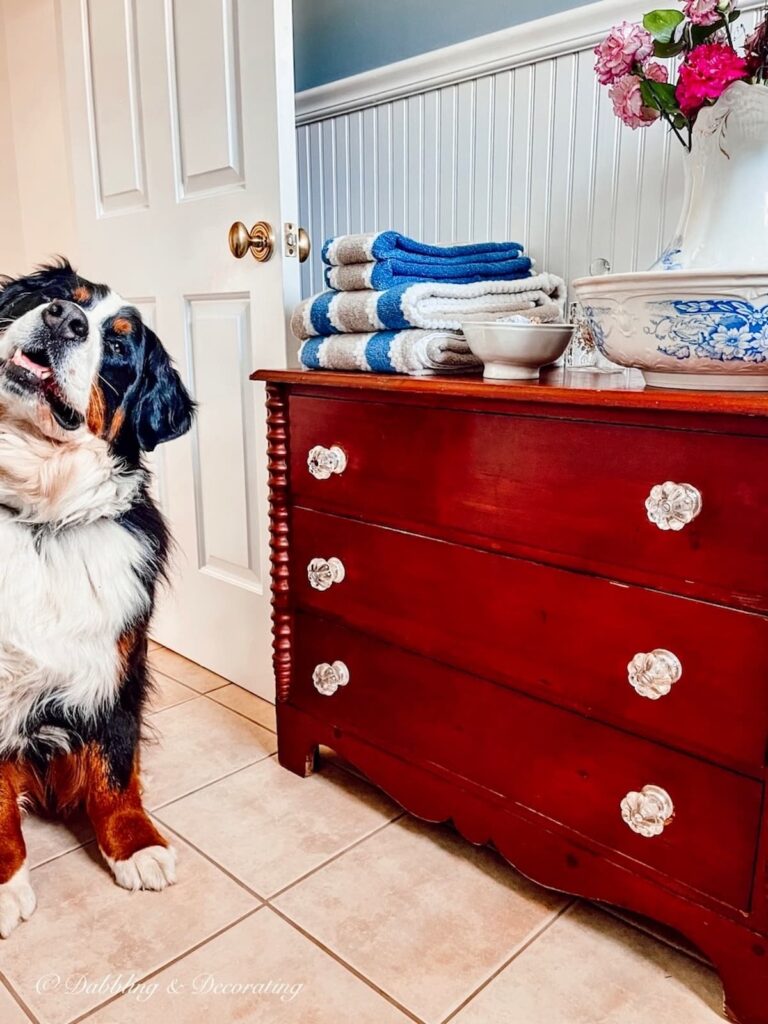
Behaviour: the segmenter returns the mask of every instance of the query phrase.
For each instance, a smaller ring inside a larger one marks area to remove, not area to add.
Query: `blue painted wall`
[[[530,20],[582,5],[589,0],[426,0],[293,0],[296,90],[302,90]]]

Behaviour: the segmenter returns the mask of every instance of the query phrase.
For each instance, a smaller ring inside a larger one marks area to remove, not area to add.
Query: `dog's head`
[[[130,459],[184,433],[191,427],[194,405],[160,340],[143,322],[138,310],[104,285],[90,283],[77,275],[67,262],[62,261],[27,276],[0,281],[0,400],[19,414],[32,419],[42,432],[54,436],[84,427],[105,438],[116,451]]]

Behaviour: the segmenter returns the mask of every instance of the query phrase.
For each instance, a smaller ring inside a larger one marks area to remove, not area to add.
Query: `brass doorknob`
[[[235,258],[241,259],[250,251],[253,257],[260,262],[267,262],[273,254],[275,241],[274,234],[272,227],[268,222],[260,221],[253,225],[249,233],[246,225],[239,221],[232,224],[229,230],[228,239],[230,251]]]

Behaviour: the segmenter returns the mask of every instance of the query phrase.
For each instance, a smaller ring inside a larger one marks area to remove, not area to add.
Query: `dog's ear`
[[[134,431],[141,449],[150,453],[159,444],[181,436],[191,428],[195,405],[164,348],[155,334],[145,326],[145,359],[138,395],[133,407],[132,420]]]

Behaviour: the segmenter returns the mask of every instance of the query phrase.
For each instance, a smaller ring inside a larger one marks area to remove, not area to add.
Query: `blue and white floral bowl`
[[[616,364],[639,368],[650,386],[696,389],[747,390],[768,390],[768,273],[699,270],[616,274],[574,280],[572,287],[588,321],[600,352]]]

